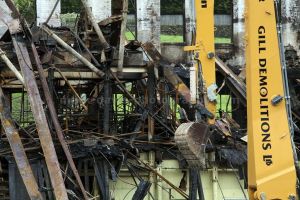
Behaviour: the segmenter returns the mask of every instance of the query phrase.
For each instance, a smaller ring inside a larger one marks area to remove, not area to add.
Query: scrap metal
[[[32,200],[41,200],[43,199],[38,186],[37,182],[35,178],[27,157],[18,131],[15,127],[14,123],[12,119],[10,111],[10,107],[8,103],[1,87],[0,88],[0,117],[2,126],[10,144],[15,159],[21,176],[22,178],[29,195]]]

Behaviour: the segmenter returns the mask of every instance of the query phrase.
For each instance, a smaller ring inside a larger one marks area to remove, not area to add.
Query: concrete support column
[[[213,195],[212,193],[213,199],[214,200],[218,200],[218,168],[217,166],[213,166],[212,173],[212,182],[213,186],[212,184],[213,189],[212,187]]]
[[[39,26],[45,22],[51,13],[57,1],[58,0],[36,0],[36,9],[37,17],[36,22],[37,20],[37,25]],[[49,25],[53,27],[60,27],[61,25],[60,15],[61,13],[61,6],[60,2],[59,2],[48,24]]]
[[[193,32],[195,29],[195,9],[194,0],[185,0],[185,41],[187,45],[192,45],[192,42]]]
[[[161,30],[160,23],[160,15],[161,17],[160,8],[160,0],[138,0],[136,1],[137,13],[137,36],[138,40],[144,43],[149,41],[153,43],[156,48],[160,51],[160,34]]]
[[[156,199],[159,200],[163,200],[163,182],[161,178],[160,177],[156,177]],[[162,166],[162,164],[159,164],[156,169],[159,174],[163,175]]]
[[[8,30],[8,29],[6,25],[0,20],[0,40],[4,33]],[[6,12],[9,13],[10,13],[10,10],[5,2],[5,0],[0,0],[0,9],[1,9]]]
[[[156,189],[157,176],[154,173],[150,172],[149,173],[149,180],[152,184],[150,189],[149,191],[155,198],[157,195],[156,191],[157,187]],[[150,151],[148,154],[148,163],[152,168],[156,168],[155,159],[155,153],[154,151]],[[152,199],[150,195],[149,195],[148,199],[150,200]]]
[[[235,56],[234,60],[232,64],[241,68],[245,68],[245,14],[245,0],[233,0],[233,42],[235,49]]]
[[[94,16],[97,21],[98,22],[99,22],[111,16],[112,14],[112,1],[110,0],[88,0],[88,4],[90,5],[92,12]]]
[[[299,16],[300,10],[300,0],[284,0],[281,5],[282,9],[282,13],[283,37],[284,46],[287,47],[291,47],[296,51],[298,56],[300,56],[300,48],[299,39],[300,35],[299,31],[300,25],[300,14]]]

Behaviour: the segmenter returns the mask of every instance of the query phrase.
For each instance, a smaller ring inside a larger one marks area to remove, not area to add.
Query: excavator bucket
[[[205,168],[206,164],[206,160],[205,153],[206,145],[211,134],[210,128],[209,125],[203,122],[192,122],[188,123],[184,123],[179,126],[175,133],[175,141],[180,151],[186,160],[189,165],[189,167]]]

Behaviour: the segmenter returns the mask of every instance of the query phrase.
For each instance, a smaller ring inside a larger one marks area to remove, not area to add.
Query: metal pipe
[[[87,0],[81,0],[82,3],[91,22],[93,27],[94,27],[95,31],[97,34],[99,38],[101,44],[104,49],[105,50],[106,50],[110,49],[110,45],[109,45],[104,37],[104,36],[91,10],[91,9],[88,4]]]
[[[11,116],[9,103],[7,101],[4,95],[2,88],[0,86],[0,115],[1,123],[8,140],[14,156],[17,166],[23,181],[29,196],[31,200],[41,200],[43,199],[41,193],[39,192],[39,188],[35,178],[27,157],[19,134],[17,129],[15,128],[14,123]]]
[[[48,28],[45,26],[40,27],[51,37],[58,43],[63,47],[70,53],[73,55],[84,64],[88,67],[94,72],[101,77],[102,77],[106,74],[105,73],[96,67],[90,62],[85,58],[82,56],[76,51],[66,43],[52,31]]]
[[[24,79],[22,75],[21,74],[13,64],[8,58],[5,53],[6,52],[2,51],[1,47],[0,49],[0,56],[3,61],[7,66],[15,75],[18,79],[23,85],[25,84],[24,81]]]

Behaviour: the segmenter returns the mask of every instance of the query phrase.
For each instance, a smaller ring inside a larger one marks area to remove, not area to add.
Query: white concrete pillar
[[[233,65],[243,68],[245,67],[245,14],[245,0],[233,0],[233,42],[235,49],[235,57],[233,63]]]
[[[195,7],[194,0],[185,0],[185,41],[187,45],[192,45],[193,30],[195,30]]]
[[[300,14],[299,16],[300,10],[300,0],[285,0],[283,1],[282,2],[282,17],[283,41],[285,47],[290,46],[294,48],[297,52],[298,56],[300,56],[300,43],[299,39],[300,33],[299,35],[300,23]]]
[[[57,1],[58,0],[36,0],[36,9],[37,17],[36,22],[37,20],[37,25],[39,26],[45,22],[48,18],[52,11]],[[61,6],[60,2],[59,2],[49,22],[48,23],[49,26],[56,27],[60,27],[61,25],[60,15],[61,13]]]
[[[137,10],[137,36],[138,40],[144,43],[149,41],[153,43],[156,48],[160,51],[160,34],[161,30],[160,23],[160,15],[161,17],[160,8],[160,0],[138,0],[136,4]]]
[[[112,5],[111,0],[88,0],[88,4],[89,4],[92,10],[92,12],[94,16],[97,21],[98,22],[99,22],[111,16],[112,14]]]
[[[11,12],[7,5],[6,6],[5,0],[0,0],[0,9],[4,11],[5,12],[9,13]],[[6,25],[0,20],[0,40],[4,33],[8,30],[8,29]]]

